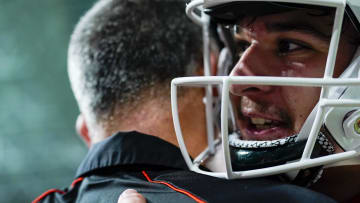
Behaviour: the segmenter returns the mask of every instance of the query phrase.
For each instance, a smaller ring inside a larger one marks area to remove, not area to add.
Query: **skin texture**
[[[323,77],[328,51],[333,19],[332,15],[328,16],[314,16],[308,14],[314,11],[295,11],[278,14],[254,18],[246,18],[241,21],[234,36],[239,48],[239,59],[230,75],[235,76],[275,76],[298,77]],[[272,140],[286,137],[298,133],[308,115],[316,104],[320,94],[320,88],[312,87],[300,87],[245,85],[232,85],[231,90],[233,105],[237,108],[238,126],[243,134],[243,138],[249,140]],[[353,31],[343,33],[339,46],[341,53],[337,58],[334,77],[338,77],[344,70],[351,60],[356,48],[348,38]],[[250,118],[261,118],[273,121],[274,125],[268,129],[255,129],[250,123]]]
[[[171,143],[178,146],[172,118],[169,92],[152,93],[145,91],[141,93],[145,98],[135,105],[119,106],[115,109],[122,112],[114,115],[125,115],[114,117],[112,121],[107,123],[106,129],[107,135],[111,135],[119,131],[133,131],[133,130],[158,137]],[[183,129],[182,129],[185,140],[190,140],[186,144],[192,157],[196,156],[207,146],[205,120],[204,104],[202,103],[203,93],[202,89],[192,89],[184,92],[183,95],[179,97],[178,104],[179,116]],[[157,89],[161,89],[160,85]]]

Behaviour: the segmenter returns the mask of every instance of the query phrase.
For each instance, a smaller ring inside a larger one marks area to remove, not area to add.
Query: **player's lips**
[[[288,127],[289,125],[287,122],[275,117],[273,117],[270,115],[255,113],[248,114],[243,112],[242,117],[239,121],[241,131],[243,135],[243,139],[248,140],[273,140],[287,137],[291,135],[292,130]]]

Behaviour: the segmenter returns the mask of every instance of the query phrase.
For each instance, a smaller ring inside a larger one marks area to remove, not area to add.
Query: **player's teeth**
[[[269,124],[273,122],[270,120],[265,119],[261,118],[251,118],[251,120],[252,124],[259,125]]]
[[[256,125],[256,128],[261,130],[268,129],[272,126],[268,125]]]

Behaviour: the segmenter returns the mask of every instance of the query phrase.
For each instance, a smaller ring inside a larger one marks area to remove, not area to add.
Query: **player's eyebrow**
[[[311,35],[323,41],[329,42],[331,37],[331,35],[328,35],[324,33],[312,26],[311,25],[299,22],[282,22],[280,23],[268,23],[267,22],[266,27],[269,32],[289,32],[291,31],[298,32],[306,34]]]

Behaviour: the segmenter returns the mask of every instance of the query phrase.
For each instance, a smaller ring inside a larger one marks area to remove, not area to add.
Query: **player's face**
[[[245,18],[237,25],[234,31],[234,37],[239,49],[239,60],[231,72],[231,76],[274,76],[297,77],[323,77],[329,46],[332,31],[333,15],[318,15],[317,11],[295,11],[285,13],[252,18]],[[312,87],[268,86],[246,85],[232,85],[231,90],[231,97],[238,116],[237,123],[245,140],[273,140],[293,135],[299,132],[305,120],[317,102],[320,94],[320,88]],[[334,76],[338,77],[350,62],[356,47],[350,39],[352,28],[348,28],[342,35],[339,46],[339,52],[336,63]]]

